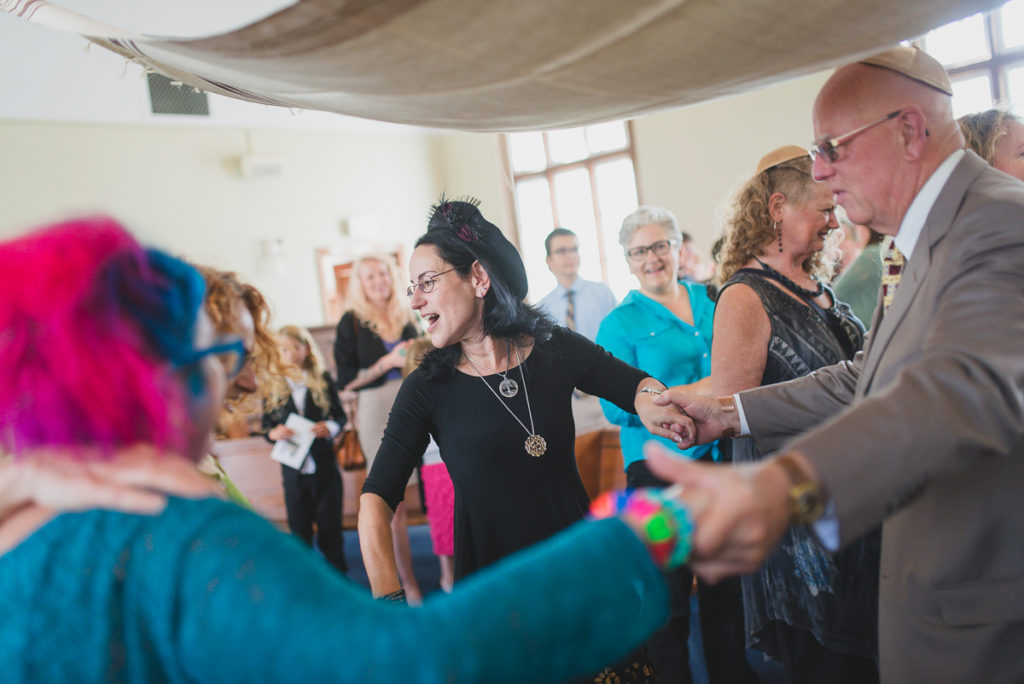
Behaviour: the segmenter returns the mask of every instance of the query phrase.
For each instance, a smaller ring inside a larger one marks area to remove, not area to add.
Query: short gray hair
[[[619,234],[618,240],[623,249],[626,250],[635,233],[639,228],[651,224],[658,224],[664,226],[668,233],[670,239],[681,242],[682,234],[677,224],[676,218],[672,212],[665,208],[651,205],[642,205],[624,219]]]

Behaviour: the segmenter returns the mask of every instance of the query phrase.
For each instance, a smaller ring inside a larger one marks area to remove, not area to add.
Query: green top
[[[867,330],[870,330],[873,313],[877,304],[882,274],[881,243],[866,246],[861,253],[838,279],[834,286],[834,291],[839,300],[848,304]]]
[[[0,661],[5,682],[117,681],[138,682],[229,681],[554,682],[591,672],[627,654],[666,619],[667,592],[660,574],[633,533],[617,519],[581,523],[460,583],[452,595],[431,595],[420,609],[374,601],[366,590],[336,572],[293,537],[280,533],[253,512],[219,500],[170,499],[162,515],[147,516],[98,510],[60,515],[0,558]]]

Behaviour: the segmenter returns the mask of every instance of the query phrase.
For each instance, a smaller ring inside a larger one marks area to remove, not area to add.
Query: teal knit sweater
[[[666,619],[667,593],[660,575],[635,535],[617,519],[581,524],[460,583],[453,594],[430,597],[420,609],[375,602],[366,590],[341,576],[294,538],[279,532],[256,514],[220,500],[171,499],[162,515],[146,516],[98,510],[58,516],[0,558],[0,680],[16,682],[242,682],[352,681],[357,682],[555,682],[594,671],[626,654]]]

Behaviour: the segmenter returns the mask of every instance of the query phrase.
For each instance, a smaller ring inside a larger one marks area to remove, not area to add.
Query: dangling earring
[[[782,241],[781,229],[780,229],[777,221],[773,222],[773,226],[774,230],[778,233],[778,253],[782,253],[783,250]]]

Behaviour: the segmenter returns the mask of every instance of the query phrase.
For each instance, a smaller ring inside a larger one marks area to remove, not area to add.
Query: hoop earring
[[[778,234],[778,252],[782,254],[783,248],[782,241],[781,228],[780,230],[777,220],[773,224],[774,229]]]

